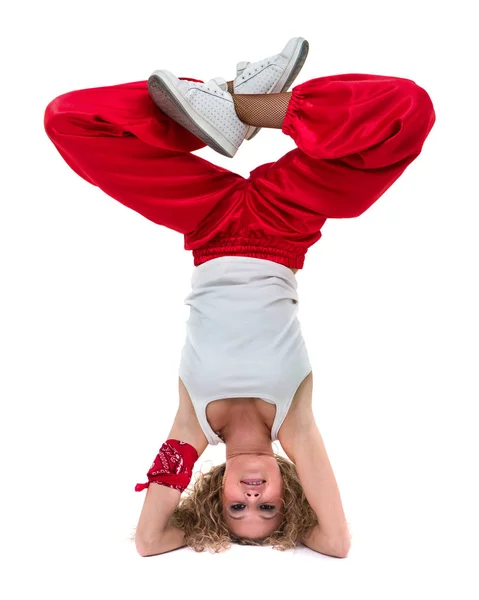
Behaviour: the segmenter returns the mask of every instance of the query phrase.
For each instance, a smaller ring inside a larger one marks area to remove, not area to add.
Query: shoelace
[[[205,88],[209,91],[215,92],[213,93],[218,94],[218,90],[216,89],[211,89],[208,87]],[[220,91],[222,96],[225,96],[226,94],[227,93],[221,90]]]
[[[249,75],[250,75],[254,72],[252,71],[251,71],[246,74]],[[262,68],[266,65],[262,64],[261,66]],[[242,79],[245,79],[245,77],[243,74]],[[270,61],[269,61],[265,64],[270,64]],[[257,69],[253,70],[256,72],[257,72]]]

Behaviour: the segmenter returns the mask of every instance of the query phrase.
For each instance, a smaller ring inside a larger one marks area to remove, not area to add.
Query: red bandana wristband
[[[196,449],[191,445],[185,442],[172,439],[168,439],[161,447],[155,459],[153,464],[147,474],[148,479],[148,483],[135,485],[135,491],[141,491],[149,486],[151,482],[166,486],[183,492],[188,486],[192,476],[192,469],[196,461],[199,458]]]

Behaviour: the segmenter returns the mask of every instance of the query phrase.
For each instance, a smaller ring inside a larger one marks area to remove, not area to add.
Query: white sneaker
[[[150,95],[157,106],[164,112],[216,151],[228,157],[233,157],[244,139],[249,127],[238,118],[232,97],[228,91],[227,82],[219,76],[204,83],[199,83],[179,79],[168,70],[159,70],[152,73],[148,80],[148,88]]]
[[[237,63],[237,76],[234,81],[233,89],[235,94],[266,94],[287,91],[298,75],[302,68],[307,57],[309,49],[309,43],[303,37],[296,37],[291,39],[280,53],[270,57],[254,63],[244,61]],[[246,136],[247,141],[251,139],[262,129],[254,126],[249,126]]]

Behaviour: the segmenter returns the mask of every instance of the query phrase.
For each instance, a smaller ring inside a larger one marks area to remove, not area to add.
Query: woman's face
[[[278,464],[274,456],[245,454],[241,454],[226,460],[226,469],[223,482],[223,496],[224,514],[230,531],[238,537],[261,538],[266,537],[279,527],[283,517],[282,512],[282,479]],[[262,481],[261,485],[250,485],[247,480]]]

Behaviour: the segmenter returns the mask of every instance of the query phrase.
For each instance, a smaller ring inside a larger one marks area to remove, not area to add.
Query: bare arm
[[[142,556],[147,556],[164,553],[185,545],[183,531],[176,527],[168,526],[168,520],[179,502],[181,495],[179,491],[159,484],[152,483],[147,490],[146,496],[136,531],[135,542],[138,553]]]
[[[320,433],[315,421],[310,402],[306,400],[299,405],[288,417],[281,428],[278,437],[285,452],[295,465],[306,497],[318,519],[318,525],[301,541],[312,549],[331,556],[344,557],[349,553],[351,539],[342,504],[339,489]]]
[[[181,495],[179,491],[153,482],[147,490],[145,499],[136,530],[135,541],[137,550],[141,556],[147,556],[164,553],[186,545],[184,541],[184,532],[178,528],[168,525],[169,519],[180,500]],[[184,388],[180,381],[180,405],[172,427],[166,439],[177,439],[191,444],[197,450],[199,458],[206,448],[208,443],[200,426],[190,400],[183,395]]]

